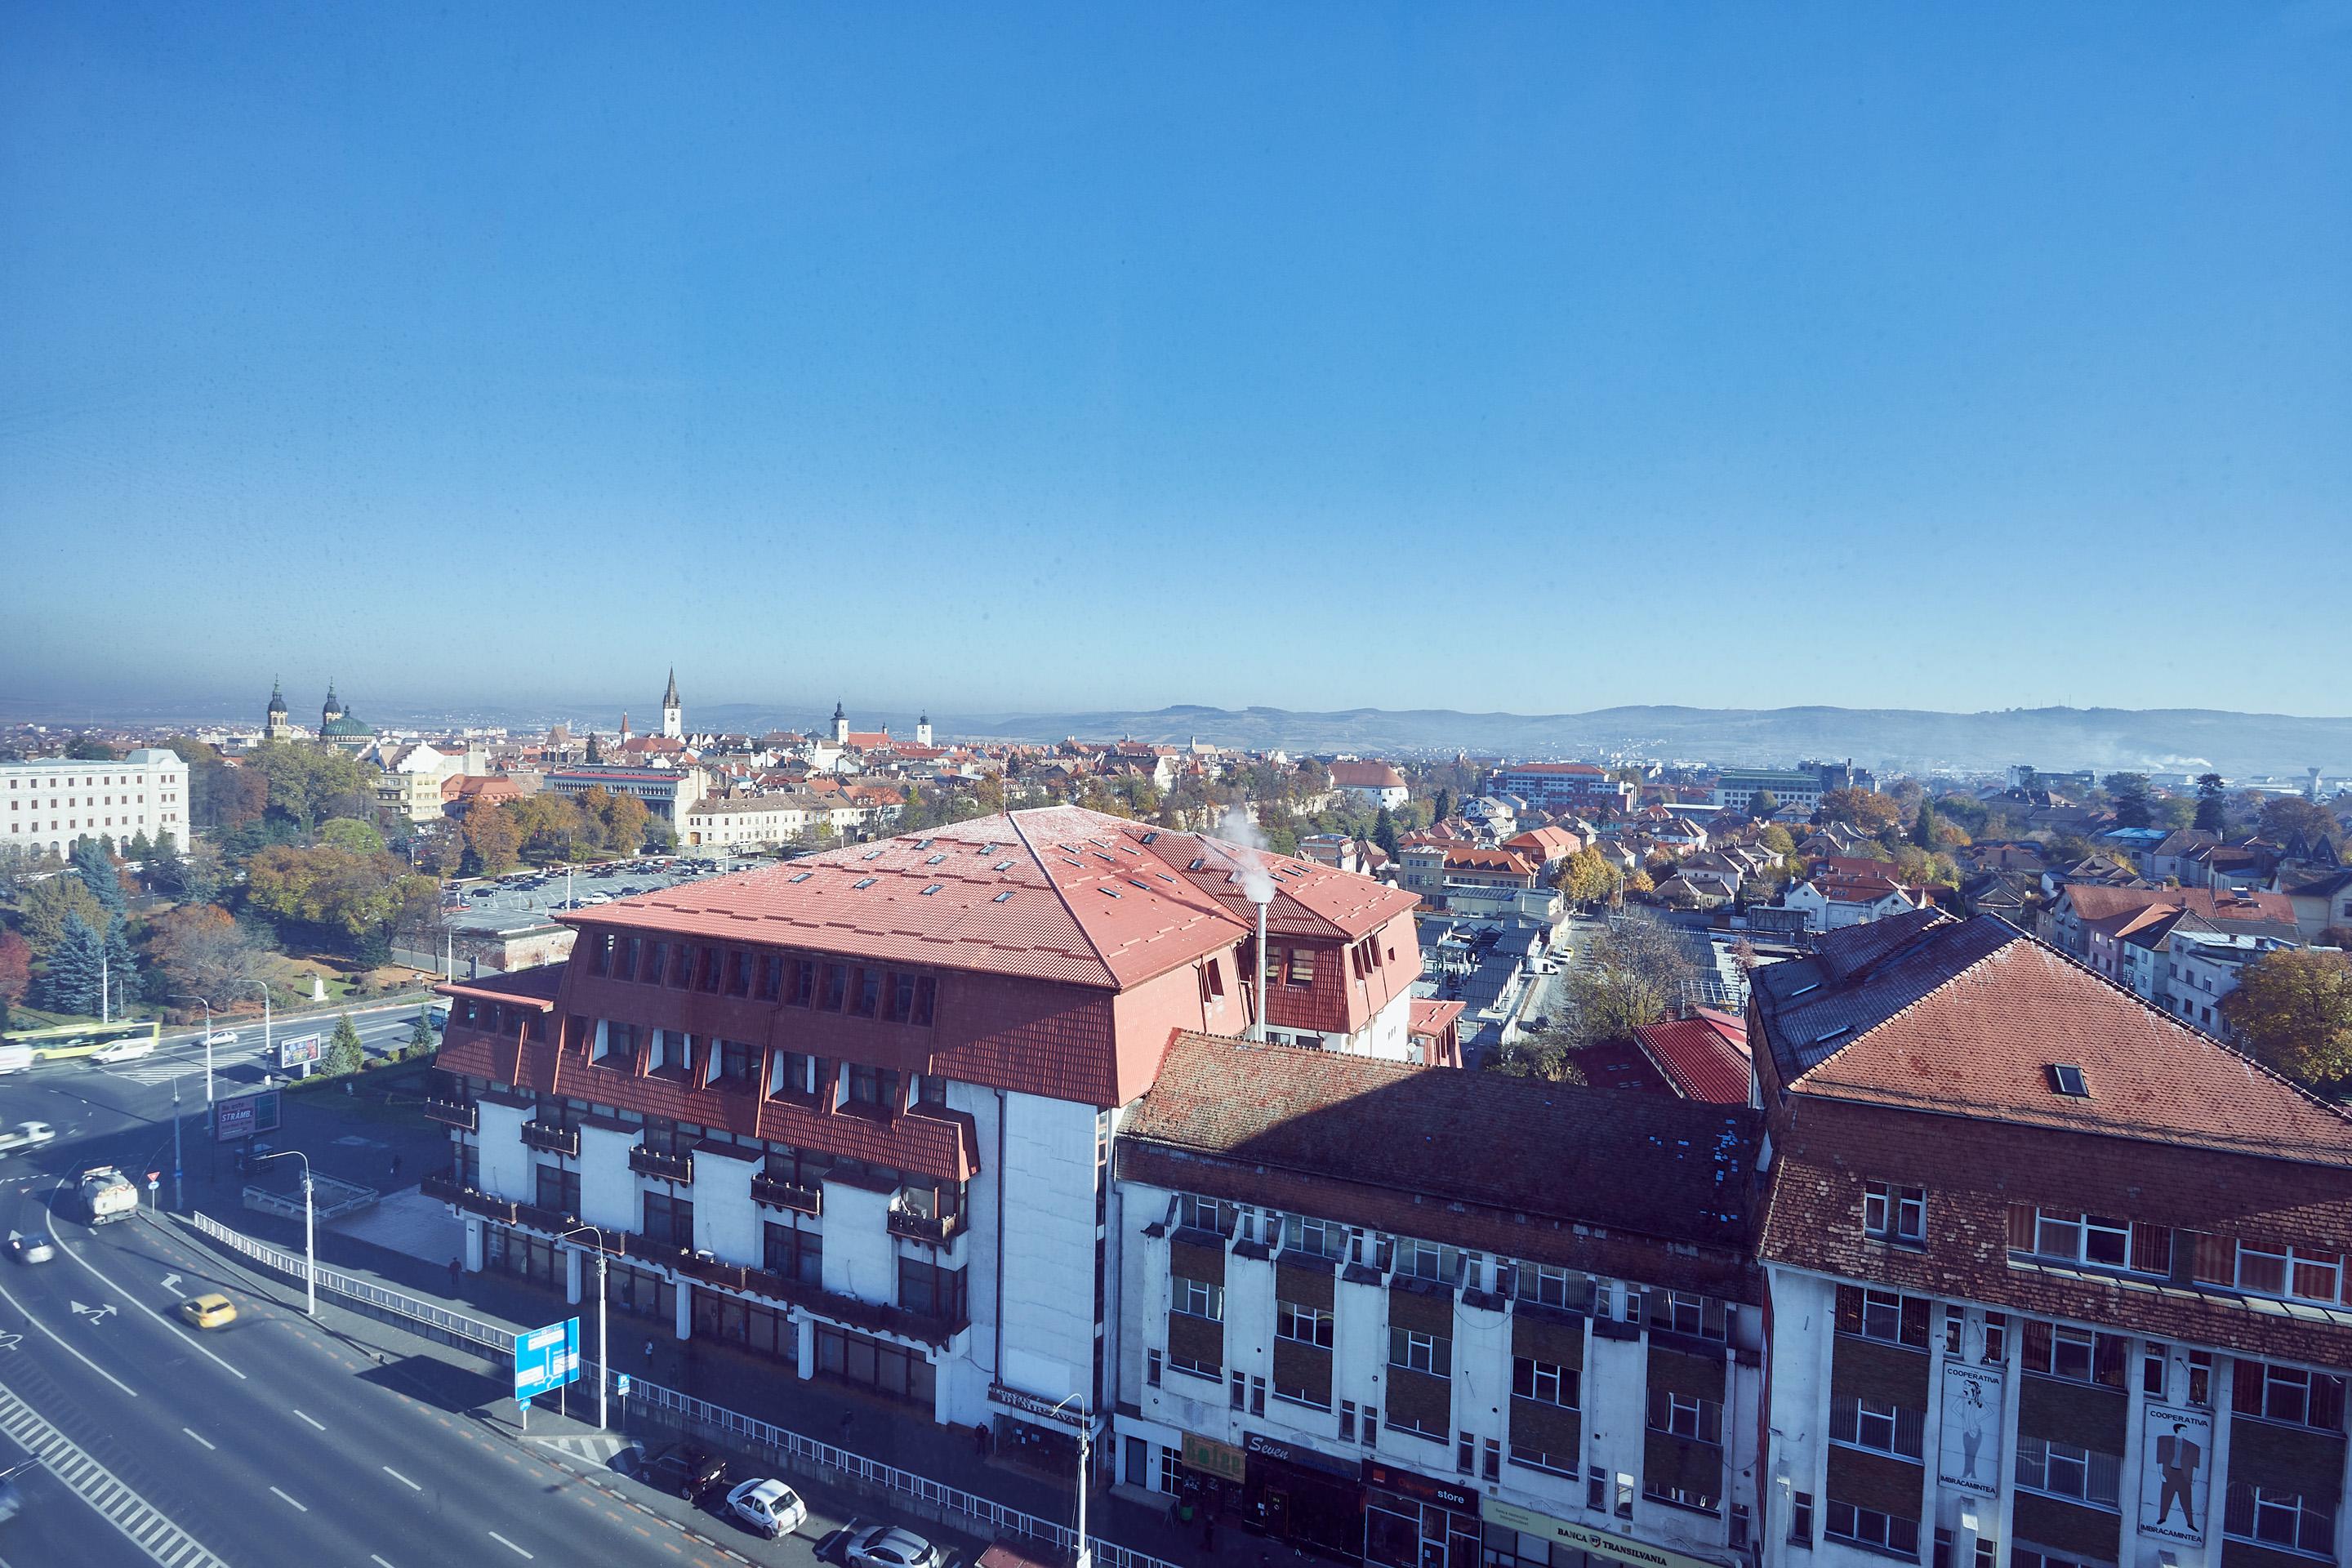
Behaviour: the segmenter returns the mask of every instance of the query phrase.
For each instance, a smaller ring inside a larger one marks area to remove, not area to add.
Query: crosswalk
[[[98,1068],[113,1077],[149,1086],[170,1083],[173,1079],[191,1077],[201,1081],[206,1068],[201,1049],[192,1057],[158,1054],[129,1063]],[[215,1047],[213,1056],[213,1069],[216,1078],[228,1068],[258,1064],[274,1067],[274,1063],[265,1063],[258,1044],[250,1047]]]
[[[226,1564],[4,1386],[0,1386],[0,1430],[26,1449],[151,1559],[167,1568],[226,1568]]]

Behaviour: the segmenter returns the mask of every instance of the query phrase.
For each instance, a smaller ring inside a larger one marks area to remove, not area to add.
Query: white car
[[[744,1481],[728,1492],[727,1506],[733,1515],[771,1540],[795,1531],[807,1517],[806,1505],[786,1483],[775,1479],[756,1479]]]
[[[842,1544],[842,1558],[847,1568],[937,1568],[946,1561],[946,1552],[927,1540],[902,1528],[884,1525],[855,1530]]]
[[[37,1145],[52,1141],[56,1135],[53,1127],[45,1122],[27,1121],[18,1124],[15,1130],[26,1143]]]
[[[210,1047],[228,1046],[237,1044],[239,1039],[238,1032],[232,1029],[221,1029],[214,1031],[205,1037],[203,1043]]]
[[[98,1048],[90,1053],[91,1061],[111,1065],[139,1059],[153,1053],[157,1047],[152,1039],[132,1039],[121,1041]]]

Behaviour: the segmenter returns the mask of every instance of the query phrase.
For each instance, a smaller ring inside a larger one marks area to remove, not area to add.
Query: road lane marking
[[[320,1432],[325,1432],[327,1428],[324,1424],[310,1416],[306,1413],[298,1408],[293,1408],[293,1414]]]
[[[134,1294],[124,1290],[101,1271],[80,1256],[71,1245],[56,1237],[52,1219],[49,1234],[59,1250],[142,1311],[168,1329],[175,1328],[173,1323],[136,1298]],[[191,1347],[241,1380],[247,1380],[247,1374],[226,1362],[194,1338],[183,1328],[175,1337],[184,1338]],[[61,1173],[58,1181],[58,1190],[60,1196],[65,1189],[65,1178]]]
[[[216,1445],[190,1429],[183,1426],[184,1433],[210,1451],[216,1451]]]
[[[137,1392],[76,1349],[45,1323],[34,1316],[4,1287],[0,1287],[0,1300],[5,1300],[34,1326],[90,1370],[105,1379],[128,1395],[137,1397]]]
[[[150,1558],[171,1568],[226,1568],[226,1564],[66,1436],[7,1388],[0,1385],[0,1428]]]
[[[394,1568],[394,1565],[379,1555],[371,1553],[370,1558],[371,1562],[378,1565],[378,1568]]]
[[[310,1511],[307,1507],[278,1488],[273,1485],[269,1489],[273,1493],[290,1505],[306,1513]]]
[[[414,1490],[421,1491],[423,1489],[420,1485],[388,1467],[381,1467],[384,1473]]]
[[[527,1560],[534,1560],[534,1554],[494,1531],[487,1531],[492,1541],[496,1541]]]

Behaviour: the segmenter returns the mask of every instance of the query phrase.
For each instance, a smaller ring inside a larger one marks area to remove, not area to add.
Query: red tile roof
[[[1317,1176],[1531,1215],[1603,1220],[1609,1227],[1729,1247],[1745,1245],[1754,1121],[1749,1111],[1653,1097],[1634,1097],[1490,1073],[1421,1068],[1336,1053],[1260,1047],[1211,1036],[1179,1033],[1152,1087],[1122,1124],[1121,1142],[1244,1163],[1264,1173]]]
[[[1641,1047],[1679,1092],[1687,1099],[1717,1104],[1745,1105],[1748,1100],[1750,1064],[1745,1019],[1710,1007],[1699,1009],[1690,1017],[1635,1028],[1633,1033]]]
[[[2235,893],[2203,888],[2114,887],[2070,882],[2061,895],[2070,901],[2076,916],[2087,922],[2136,912],[2159,903],[2183,908],[2215,921],[2257,921],[2294,924],[2294,915],[2292,901],[2281,894],[2267,892]]]
[[[1455,1021],[1465,1009],[1466,1004],[1460,1001],[1441,1001],[1414,999],[1409,1005],[1408,1036],[1436,1036]]]
[[[2352,1117],[1993,917],[1961,920],[1927,910],[1826,934],[1811,954],[1756,971],[1754,1001],[1780,1084],[1795,1095],[1955,1114],[2039,1127],[2352,1166]],[[2075,1098],[2055,1091],[2051,1068],[2061,1064],[2080,1068],[2089,1094]]]
[[[1335,787],[1362,789],[1404,788],[1407,782],[1391,764],[1377,762],[1337,762],[1330,766],[1331,782]]]

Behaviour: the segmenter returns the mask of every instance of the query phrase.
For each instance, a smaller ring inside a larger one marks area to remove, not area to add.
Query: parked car
[[[126,1039],[102,1047],[90,1053],[89,1059],[94,1062],[111,1065],[141,1058],[153,1053],[157,1045],[153,1039]]]
[[[698,1502],[709,1490],[725,1483],[729,1468],[725,1459],[698,1446],[682,1442],[670,1445],[642,1458],[635,1468],[637,1478],[646,1483],[670,1491],[687,1501]]]
[[[807,1517],[807,1507],[793,1489],[778,1479],[755,1479],[743,1481],[729,1493],[727,1500],[730,1511],[742,1522],[772,1540],[796,1531]]]
[[[841,1545],[842,1561],[848,1568],[943,1568],[948,1554],[934,1543],[899,1526],[877,1525],[853,1530]]]

